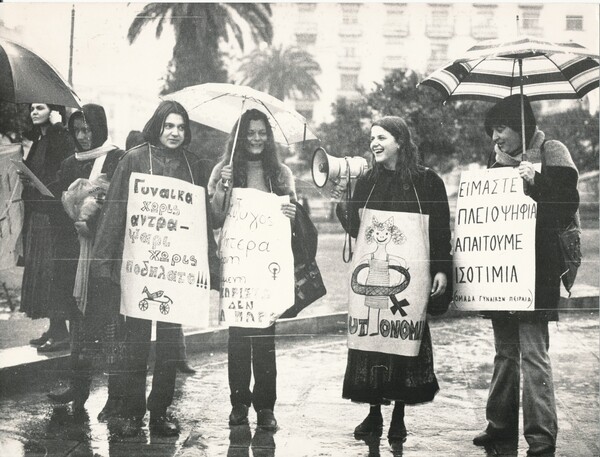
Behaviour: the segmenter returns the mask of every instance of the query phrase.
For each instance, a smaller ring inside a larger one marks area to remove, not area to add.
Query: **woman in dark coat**
[[[356,238],[361,223],[359,210],[363,208],[402,213],[421,213],[429,217],[430,271],[433,280],[428,313],[443,313],[447,308],[451,294],[451,270],[449,214],[448,200],[443,180],[433,171],[418,165],[418,152],[405,122],[399,117],[387,116],[374,123],[371,129],[371,150],[375,157],[375,166],[364,176],[358,179],[351,200],[347,202],[343,200],[337,205],[337,215],[347,233]],[[357,437],[373,434],[381,434],[383,422],[380,406],[395,401],[388,437],[392,441],[404,441],[407,433],[404,421],[404,404],[416,404],[432,401],[439,388],[433,365],[433,354],[429,329],[426,324],[418,356],[412,357],[353,349],[348,350],[348,359],[343,389],[343,397],[358,402],[371,404],[369,416],[354,430]],[[343,181],[334,188],[333,196],[339,198],[347,183]]]
[[[91,359],[83,354],[85,341],[91,341],[104,336],[105,326],[94,314],[93,306],[88,306],[86,263],[89,264],[89,250],[94,238],[100,206],[100,201],[92,205],[86,204],[85,210],[80,210],[76,220],[71,219],[65,211],[57,212],[55,226],[59,228],[57,238],[59,240],[55,268],[62,272],[63,282],[60,289],[66,300],[70,298],[72,304],[69,316],[71,335],[71,376],[69,388],[61,393],[49,393],[48,396],[54,401],[61,403],[73,402],[73,411],[81,412],[89,395],[91,379]],[[105,144],[108,137],[107,118],[103,107],[95,104],[85,104],[81,110],[73,113],[69,119],[69,133],[76,147],[76,153],[63,161],[55,182],[50,185],[51,190],[59,197],[65,191],[73,192],[70,188],[78,179],[93,180],[102,175],[109,181],[124,151],[111,144]],[[114,384],[115,378],[112,374],[109,378],[109,407],[114,396]],[[77,304],[72,302],[76,277],[78,284]],[[84,314],[89,325],[87,335],[83,324]],[[107,411],[103,410],[100,417],[107,417]],[[89,246],[84,249],[84,243]],[[110,324],[116,326],[116,321]]]
[[[25,216],[23,228],[24,258],[24,268],[22,285],[21,310],[30,318],[50,318],[50,325],[48,331],[44,332],[41,337],[31,340],[30,344],[37,346],[39,352],[49,352],[69,348],[69,336],[66,321],[73,298],[62,295],[63,278],[62,272],[54,268],[58,239],[58,229],[53,227],[54,216],[63,210],[59,199],[52,199],[41,194],[24,175],[20,174],[24,187],[22,195],[25,205]],[[74,147],[62,122],[65,116],[65,107],[40,103],[33,103],[30,108],[33,125],[33,143],[25,162],[28,168],[47,186],[56,179],[56,174],[63,160],[72,154]]]
[[[568,150],[560,141],[546,140],[543,132],[537,129],[535,117],[528,99],[524,99],[525,138],[527,161],[522,160],[521,114],[520,95],[513,95],[502,100],[489,110],[485,119],[485,129],[495,145],[487,167],[516,167],[524,182],[526,192],[537,204],[535,259],[535,310],[524,312],[489,312],[493,324],[496,352],[494,368],[486,410],[488,425],[485,431],[476,436],[473,441],[475,445],[487,445],[500,440],[516,440],[518,436],[520,376],[523,372],[523,404],[524,434],[529,446],[528,455],[545,455],[554,453],[558,427],[551,367],[548,351],[549,345],[548,322],[558,320],[558,306],[560,291],[561,264],[558,231],[566,227],[573,218],[578,208],[579,198],[577,189],[578,173]],[[541,172],[535,171],[532,162],[542,162]]]
[[[120,297],[120,277],[125,237],[130,176],[135,172],[175,178],[204,187],[207,183],[209,170],[207,161],[185,147],[192,141],[188,113],[179,103],[172,101],[162,101],[142,131],[148,142],[127,151],[120,161],[114,173],[102,212],[94,246],[91,274],[96,296],[105,301],[104,313],[111,314],[119,313]],[[180,427],[166,411],[171,404],[174,394],[181,330],[181,324],[157,321],[156,330],[156,357],[150,394],[146,402],[146,384],[147,366],[151,343],[152,321],[127,316],[124,326],[125,359],[122,368],[126,383],[121,414],[131,419],[132,425],[139,424],[146,412],[146,407],[150,412],[150,429],[153,434],[165,436],[177,435]],[[216,244],[212,233],[210,211],[206,213],[211,288],[218,288],[219,261],[216,255]],[[206,209],[209,203],[206,195]]]

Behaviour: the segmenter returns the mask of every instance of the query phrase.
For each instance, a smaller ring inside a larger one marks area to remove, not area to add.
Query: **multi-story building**
[[[315,123],[329,121],[332,102],[341,96],[351,99],[358,96],[357,87],[371,88],[374,82],[380,82],[388,71],[398,68],[406,68],[426,75],[460,54],[478,41],[486,39],[512,39],[519,34],[537,36],[555,42],[574,41],[597,53],[599,46],[599,5],[590,3],[438,3],[273,3],[274,44],[297,45],[311,52],[321,67],[321,73],[315,77],[322,90],[319,100],[294,100],[296,109]],[[586,103],[598,109],[598,90],[591,93]]]

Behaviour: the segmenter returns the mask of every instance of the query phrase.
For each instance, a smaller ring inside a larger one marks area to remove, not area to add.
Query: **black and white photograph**
[[[125,2],[0,0],[0,457],[600,457],[600,4],[593,2],[439,1]]]

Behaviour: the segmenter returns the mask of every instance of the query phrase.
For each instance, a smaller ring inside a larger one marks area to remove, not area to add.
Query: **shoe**
[[[39,338],[31,339],[29,342],[30,345],[36,346],[40,346],[43,344],[47,341],[49,337],[47,332],[44,332]]]
[[[273,410],[269,409],[260,409],[257,414],[257,426],[265,430],[273,431],[277,430],[278,425],[274,415]]]
[[[248,424],[248,406],[244,404],[237,404],[233,406],[233,407],[231,412],[229,416],[229,425],[234,426]]]
[[[70,342],[68,338],[63,340],[56,340],[53,338],[48,338],[47,341],[37,348],[37,351],[42,353],[55,352],[69,349],[70,345]]]
[[[360,437],[370,435],[376,435],[381,436],[383,427],[383,419],[381,415],[370,414],[355,428],[354,432],[355,436]]]
[[[531,443],[527,452],[527,456],[542,456],[549,457],[554,456],[555,450],[555,446],[551,444],[547,443],[533,443],[532,445]]]
[[[405,442],[407,437],[407,430],[403,421],[400,423],[395,423],[392,419],[388,433],[387,437],[389,441],[400,442]]]
[[[491,434],[486,430],[476,435],[473,439],[473,444],[479,446],[485,446],[490,445],[496,442],[502,441],[506,441],[515,440],[518,438],[515,433],[514,436],[502,434],[502,435]]]
[[[122,403],[120,399],[111,398],[109,397],[105,405],[98,415],[97,418],[99,422],[105,422],[110,418],[115,417],[121,415],[122,409]]]
[[[176,363],[176,367],[177,371],[178,371],[185,374],[195,374],[196,370],[190,366],[186,360],[181,360]]]
[[[180,432],[179,426],[174,422],[172,418],[167,417],[166,413],[158,414],[150,413],[150,432],[156,435],[168,437],[171,436],[178,436]]]
[[[57,403],[64,404],[68,403],[72,401],[76,398],[76,393],[74,388],[70,387],[64,391],[60,393],[52,393],[54,392],[47,393],[47,397],[53,401]]]

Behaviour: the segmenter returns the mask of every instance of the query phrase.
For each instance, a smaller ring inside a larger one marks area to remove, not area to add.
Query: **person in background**
[[[503,440],[516,441],[518,437],[519,417],[520,374],[523,373],[523,417],[524,435],[529,445],[527,456],[554,455],[558,427],[551,364],[548,353],[549,345],[548,321],[558,321],[558,304],[560,296],[561,264],[558,232],[566,227],[574,217],[579,205],[579,195],[577,189],[578,171],[566,146],[557,140],[547,140],[544,133],[537,128],[536,120],[528,98],[524,96],[524,114],[526,154],[527,160],[523,160],[522,151],[521,100],[519,94],[502,99],[486,113],[484,127],[495,146],[488,162],[488,168],[515,167],[524,182],[526,192],[537,204],[535,244],[535,310],[523,312],[487,312],[486,316],[491,317],[496,351],[493,374],[486,408],[487,428],[472,440],[475,445],[485,446]],[[532,162],[541,162],[541,172],[536,171]]]
[[[132,172],[146,173],[180,179],[201,186],[206,186],[208,174],[206,163],[199,155],[186,149],[191,140],[188,112],[178,103],[173,101],[162,101],[142,131],[149,142],[127,151],[117,166],[103,207],[94,247],[91,273],[96,285],[96,294],[110,298],[106,304],[110,313],[119,313],[120,299],[120,276],[126,224],[129,181]],[[152,321],[126,316],[123,339],[124,347],[123,374],[127,380],[123,403],[122,415],[139,424],[146,413],[146,407],[150,412],[150,430],[154,435],[165,436],[179,435],[180,430],[176,419],[166,412],[173,399],[176,376],[176,365],[179,351],[173,351],[173,347],[179,346],[182,325],[158,321],[156,328],[156,355],[151,392],[146,402],[146,383],[147,365],[150,349]],[[219,262],[216,256],[216,244],[212,234],[210,212],[207,211],[208,247],[212,289],[218,287]]]
[[[68,124],[68,131],[76,147],[76,153],[64,160],[57,175],[57,180],[49,186],[55,195],[74,195],[69,201],[63,198],[63,204],[68,211],[57,213],[56,226],[60,228],[57,236],[59,240],[55,268],[63,272],[63,276],[73,278],[65,286],[64,293],[74,295],[77,302],[72,304],[69,316],[71,339],[71,370],[69,387],[62,392],[48,394],[49,398],[58,403],[72,403],[73,412],[82,412],[89,394],[92,375],[92,362],[90,356],[84,353],[85,346],[91,342],[105,339],[108,329],[119,326],[119,321],[110,322],[101,315],[93,302],[88,301],[87,288],[91,246],[94,240],[102,198],[102,194],[89,197],[88,189],[105,182],[107,185],[124,151],[113,145],[106,142],[108,137],[107,118],[103,107],[96,104],[87,104],[70,116]],[[112,372],[109,376],[108,401],[98,417],[102,420],[114,413],[119,390],[116,386],[116,375]],[[74,194],[85,181],[88,187],[75,195]]]
[[[48,197],[42,194],[23,173],[19,172],[20,179],[24,186],[22,197],[25,209],[23,229],[23,263],[24,267],[21,294],[21,311],[32,319],[49,318],[50,326],[40,337],[30,340],[30,344],[36,346],[38,351],[42,353],[69,349],[69,332],[65,322],[74,303],[74,298],[68,293],[64,293],[64,287],[73,287],[72,278],[55,267],[54,261],[56,256],[59,231],[53,225],[53,215],[63,210],[59,199]],[[56,174],[62,162],[74,152],[74,146],[63,123],[66,116],[65,107],[43,103],[32,103],[30,107],[30,115],[33,125],[31,136],[33,142],[24,163],[43,184],[47,186],[56,179]]]
[[[427,313],[440,314],[447,310],[451,294],[451,252],[448,199],[443,181],[434,171],[419,164],[417,147],[414,143],[408,126],[402,118],[395,116],[386,116],[373,123],[371,130],[370,147],[375,159],[374,167],[358,179],[350,201],[341,200],[337,207],[337,215],[345,231],[356,239],[361,222],[360,210],[364,208],[399,213],[397,221],[402,221],[402,213],[421,213],[429,216],[429,259],[432,282]],[[408,435],[404,420],[406,404],[413,405],[432,401],[440,388],[434,372],[432,343],[428,324],[426,324],[418,356],[412,357],[354,349],[349,349],[342,394],[344,398],[371,405],[369,415],[354,429],[355,437],[360,438],[372,435],[381,436],[383,425],[381,406],[395,402],[388,434],[390,442],[403,442]],[[348,184],[347,180],[343,180],[333,188],[332,197],[338,199],[343,195]],[[389,298],[384,306],[390,307]]]
[[[251,188],[280,195],[289,195],[292,201],[296,201],[295,183],[291,170],[279,161],[271,126],[266,115],[259,110],[251,109],[243,113],[239,121],[239,134],[235,152],[233,150],[233,144],[237,129],[237,121],[231,132],[224,157],[213,169],[208,186],[215,229],[222,226],[225,220],[229,193],[226,189],[225,182],[230,182],[232,187]],[[229,416],[229,425],[248,424],[248,408],[253,405],[257,413],[257,425],[265,430],[277,430],[277,422],[273,412],[276,399],[276,377],[275,324],[265,328],[255,328],[229,327],[228,358],[228,373],[232,410]],[[293,203],[282,204],[281,212],[293,222],[296,208]],[[249,390],[252,373],[255,381],[253,391]],[[228,164],[233,153],[233,165]]]

